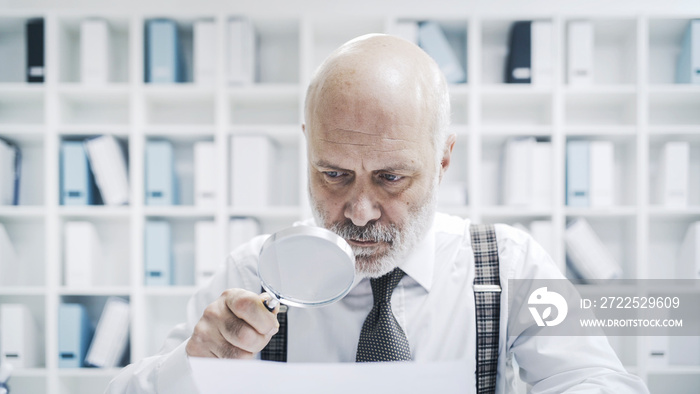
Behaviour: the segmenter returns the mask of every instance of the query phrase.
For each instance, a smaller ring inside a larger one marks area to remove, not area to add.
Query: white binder
[[[209,85],[213,85],[216,79],[216,25],[214,21],[206,20],[199,20],[194,23],[193,32],[193,64],[194,68],[193,79],[195,84]]]
[[[110,33],[107,21],[100,19],[87,19],[81,22],[80,35],[80,42],[81,80],[83,84],[100,85],[107,84],[110,79],[110,66],[111,62],[110,55]]]
[[[217,175],[217,158],[216,147],[214,143],[210,141],[203,141],[194,143],[194,197],[196,206],[207,207],[215,207],[216,203]]]
[[[532,85],[551,85],[553,81],[553,70],[554,66],[553,51],[553,27],[551,21],[533,21],[531,24],[531,68],[532,72],[531,81]]]
[[[38,366],[37,328],[35,320],[26,305],[20,304],[2,304],[0,307],[0,364],[7,363],[11,364],[15,368],[29,368]]]
[[[700,279],[700,221],[691,223],[687,230],[680,248],[676,264],[675,277],[679,279]]]
[[[102,262],[102,257],[101,243],[96,228],[91,222],[83,221],[74,221],[65,223],[65,269],[64,276],[65,286],[71,288],[90,287],[94,285],[93,278],[93,266],[97,265]]]
[[[501,189],[501,201],[504,205],[513,206],[528,206],[532,203],[533,187],[531,177],[533,172],[532,168],[533,164],[532,159],[534,148],[537,142],[534,138],[530,137],[524,138],[512,138],[506,141],[503,152],[502,162]]]
[[[246,18],[233,18],[228,21],[228,76],[230,84],[245,85],[254,83],[256,78],[256,40],[254,28],[250,20]]]
[[[203,286],[214,275],[218,267],[221,265],[223,258],[220,254],[217,245],[217,230],[215,221],[197,221],[195,224],[195,282],[197,286]]]
[[[93,340],[89,347],[85,362],[86,364],[98,367],[109,368],[117,367],[122,357],[128,341],[129,328],[130,324],[130,308],[128,302],[120,298],[114,297],[110,297],[107,301],[103,311],[98,322]]]
[[[667,142],[662,149],[660,160],[658,190],[661,204],[668,207],[686,207],[688,203],[689,161],[690,149],[688,141]]]
[[[91,167],[95,175],[95,179],[105,204],[106,205],[119,205],[128,204],[129,200],[129,184],[126,160],[123,151],[115,137],[107,135],[85,141],[85,146],[88,154]]]
[[[591,21],[571,21],[568,25],[567,48],[567,80],[570,86],[584,86],[593,84],[594,61],[594,30]]]
[[[256,219],[248,217],[242,217],[238,218],[233,218],[229,224],[229,249],[233,250],[249,241],[254,237],[261,234],[261,230],[259,222]]]
[[[231,160],[232,164],[231,195],[231,202],[234,207],[258,208],[268,206],[269,201],[270,177],[274,155],[272,141],[265,135],[234,135],[231,140]]]
[[[536,142],[531,148],[531,168],[530,181],[532,182],[531,191],[532,191],[531,202],[532,206],[549,208],[552,204],[552,147],[551,142]]]
[[[585,219],[579,218],[570,223],[565,232],[565,240],[567,248],[567,255],[575,271],[579,273],[584,280],[608,280],[622,277],[622,268]]]

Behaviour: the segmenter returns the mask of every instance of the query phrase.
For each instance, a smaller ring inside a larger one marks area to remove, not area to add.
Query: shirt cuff
[[[171,352],[161,365],[158,371],[157,378],[157,393],[199,393],[195,386],[189,362],[188,356],[186,352],[186,347],[188,340],[186,340]]]

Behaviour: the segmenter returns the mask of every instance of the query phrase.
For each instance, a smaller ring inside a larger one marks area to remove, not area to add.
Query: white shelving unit
[[[146,287],[143,274],[144,226],[146,220],[167,220],[172,226],[176,262],[192,271],[195,221],[212,220],[217,224],[219,252],[222,261],[228,252],[228,223],[232,217],[253,216],[261,222],[263,232],[272,232],[308,216],[305,145],[301,129],[305,91],[313,71],[330,52],[349,39],[365,33],[384,32],[397,20],[435,20],[442,26],[467,71],[467,83],[450,86],[454,130],[458,135],[454,159],[446,180],[465,186],[468,202],[442,207],[446,211],[480,222],[528,223],[533,220],[552,220],[555,231],[554,260],[565,259],[563,236],[567,221],[584,216],[623,266],[625,278],[659,278],[673,275],[666,262],[674,260],[686,227],[700,217],[700,86],[672,85],[674,65],[686,23],[700,14],[680,17],[624,15],[604,18],[562,13],[507,17],[451,12],[435,15],[329,15],[309,14],[249,15],[259,36],[259,68],[255,85],[229,86],[225,75],[226,21],[237,13],[88,14],[50,11],[14,13],[0,10],[0,48],[11,55],[0,62],[0,136],[18,144],[24,154],[20,206],[0,206],[0,223],[6,226],[24,269],[0,289],[0,303],[27,304],[43,335],[38,338],[42,353],[39,367],[17,371],[11,380],[17,393],[99,393],[119,370],[65,369],[57,368],[57,310],[60,302],[82,302],[95,322],[108,296],[124,297],[133,305],[130,344],[125,364],[156,353],[168,329],[185,318],[185,303],[195,289],[187,278],[170,288]],[[131,204],[123,207],[65,207],[59,205],[59,145],[61,140],[113,133],[128,149]],[[144,84],[144,20],[153,17],[170,17],[180,22],[191,38],[192,22],[201,18],[217,22],[217,83],[211,87],[192,84],[154,85]],[[502,143],[510,136],[533,136],[553,143],[552,206],[527,210],[500,205],[495,182]],[[565,207],[565,142],[576,139],[613,141],[615,149],[616,205],[608,210]],[[230,138],[244,132],[270,135],[277,148],[273,197],[268,208],[244,209],[230,205]],[[509,85],[502,83],[509,27],[514,20],[547,19],[554,22],[555,82],[549,86]],[[63,224],[73,219],[94,222],[108,257],[93,270],[101,274],[95,288],[69,289],[63,286]],[[665,209],[654,199],[655,173],[661,143],[674,140],[691,141],[691,188],[689,208]],[[151,207],[144,205],[144,145],[151,138],[172,141],[183,200],[181,206]],[[107,19],[113,34],[114,73],[108,86],[92,87],[80,84],[79,54],[79,22],[88,16]],[[613,342],[626,366],[647,381],[653,393],[688,392],[684,387],[700,387],[700,366],[649,367],[646,360],[647,338],[618,338]],[[571,87],[565,81],[566,23],[580,18],[594,21],[596,78],[592,87]],[[217,146],[217,206],[205,209],[193,206],[192,143],[212,140]],[[39,16],[46,18],[46,81],[42,84],[24,84],[24,20]]]

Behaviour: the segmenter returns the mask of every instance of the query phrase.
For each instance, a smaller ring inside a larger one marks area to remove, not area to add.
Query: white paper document
[[[369,393],[439,393],[443,394],[467,392],[469,369],[467,360],[433,363],[395,362],[371,363],[280,363],[265,361],[231,360],[189,357],[195,383],[201,393],[211,394],[236,392],[245,393],[269,393],[282,392],[286,394],[305,393],[323,393],[346,394]]]

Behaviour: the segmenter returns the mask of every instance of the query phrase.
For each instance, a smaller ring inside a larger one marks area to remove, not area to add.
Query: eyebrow
[[[372,172],[383,172],[381,171],[390,172],[416,172],[419,170],[417,168],[412,166],[400,163],[396,163],[383,168]],[[322,159],[314,162],[314,166],[318,167],[347,172],[353,172],[349,170],[341,167],[340,167]]]

